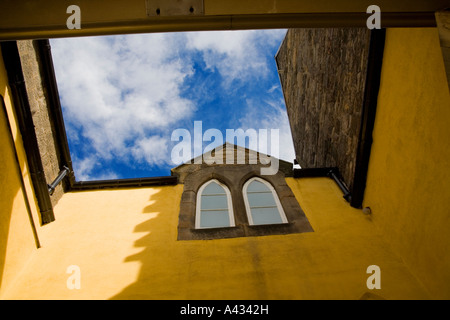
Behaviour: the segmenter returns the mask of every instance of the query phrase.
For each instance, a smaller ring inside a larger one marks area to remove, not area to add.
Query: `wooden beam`
[[[196,30],[225,30],[298,27],[359,27],[364,26],[369,15],[366,13],[367,7],[373,3],[367,0],[358,1],[346,0],[318,0],[314,1],[306,0],[291,1],[287,0],[203,0],[203,10],[199,13],[195,11],[184,14],[165,14],[162,10],[158,16],[149,11],[156,0],[41,0],[27,1],[3,0],[0,5],[0,40],[37,39],[48,38],[153,32],[189,31]],[[444,8],[449,0],[421,0],[399,1],[378,0],[377,4],[381,10],[381,27],[422,27],[435,26],[434,12]],[[71,15],[66,9],[71,5],[79,6],[81,14],[81,29],[68,29],[66,22]],[[191,0],[173,1],[174,5]]]

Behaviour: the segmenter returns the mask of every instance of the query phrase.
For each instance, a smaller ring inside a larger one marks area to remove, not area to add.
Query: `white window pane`
[[[270,192],[270,189],[264,184],[256,180],[251,182],[247,189],[247,192]]]
[[[272,224],[283,223],[283,222],[278,211],[277,207],[273,207],[271,208],[255,208],[251,209],[252,218],[253,220],[253,224],[257,225],[262,224]]]
[[[208,209],[227,209],[228,207],[227,200],[227,196],[225,195],[202,195],[201,200],[201,210]]]
[[[273,196],[272,192],[269,191],[268,193],[248,193],[248,199],[250,207],[272,206],[276,206],[276,203]]]
[[[208,184],[203,191],[202,195],[211,194],[223,194],[225,195],[226,193],[222,186],[218,185],[216,182],[212,182]]]
[[[196,220],[195,224],[196,228],[206,228],[227,227],[234,226],[234,220],[230,194],[229,190],[226,187],[216,180],[211,180],[200,188],[197,198]]]
[[[226,227],[230,226],[230,223],[228,211],[201,211],[201,219],[200,226],[201,228],[220,227]]]

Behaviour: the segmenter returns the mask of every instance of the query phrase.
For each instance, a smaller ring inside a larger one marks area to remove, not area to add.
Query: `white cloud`
[[[117,179],[118,177],[117,173],[113,172],[110,170],[103,170],[100,172],[101,163],[97,157],[93,156],[88,156],[88,157],[81,159],[74,158],[73,161],[74,170],[77,174],[77,178],[79,181],[98,180],[104,180]]]
[[[278,158],[292,163],[295,158],[295,154],[289,121],[284,104],[283,100],[276,100],[256,101],[252,99],[247,99],[247,111],[245,117],[239,120],[243,128],[252,128],[259,132],[260,129],[267,129],[267,139],[261,142],[265,142],[268,144],[263,144],[265,150],[257,150],[261,152],[266,151],[270,154],[277,156],[277,155],[271,153],[270,138],[272,129],[278,129],[279,138],[278,141]]]
[[[150,166],[170,164],[170,132],[181,123],[193,121],[192,117],[197,107],[196,102],[183,97],[185,81],[194,74],[192,56],[199,53],[208,69],[220,73],[224,82],[224,88],[232,90],[231,84],[240,81],[242,85],[251,80],[266,76],[270,70],[264,51],[267,47],[279,44],[285,34],[285,30],[267,30],[263,31],[247,31],[203,32],[97,37],[88,37],[51,40],[56,75],[68,132],[73,142],[89,141],[82,151],[73,162],[78,180],[105,178],[105,175],[94,174],[98,164],[105,160],[120,160],[128,164],[145,163]],[[261,116],[251,118],[253,128],[261,128],[278,120],[277,126],[285,126],[287,121],[280,115],[270,118],[264,118],[258,123],[254,122]],[[280,130],[280,141],[292,139],[283,139],[285,132]],[[112,179],[116,177],[114,173],[106,171]],[[269,94],[276,90],[275,86],[269,89]]]
[[[136,142],[136,143],[132,149],[132,153],[135,158],[138,162],[144,162],[150,165],[161,165],[166,163],[169,156],[168,147],[168,143],[167,139],[162,137],[156,136],[151,136],[147,138],[144,138]]]
[[[268,91],[267,89],[267,93],[272,93],[279,88],[280,88],[280,86],[276,84],[277,85],[273,85]]]
[[[179,60],[175,49],[178,45],[174,36],[152,35],[129,35],[129,36],[77,38],[51,41],[59,92],[61,96],[64,111],[70,121],[69,126],[77,128],[80,135],[89,140],[98,156],[105,159],[118,158],[127,158],[130,154],[130,145],[135,152],[145,144],[139,143],[133,146],[133,142],[142,140],[151,132],[168,130],[171,124],[190,116],[195,108],[193,102],[181,97],[181,88],[185,78],[194,71]]]
[[[252,77],[257,77],[266,76],[269,71],[269,67],[264,54],[264,49],[275,44],[279,43],[284,36],[285,30],[249,30],[245,31],[229,31],[207,32],[195,32],[187,34],[187,47],[192,50],[196,50],[201,51],[206,67],[210,69],[216,69],[224,77],[226,86],[229,86],[235,80],[245,81]]]

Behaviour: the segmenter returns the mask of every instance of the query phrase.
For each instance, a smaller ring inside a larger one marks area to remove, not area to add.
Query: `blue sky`
[[[230,31],[144,34],[60,39],[51,40],[55,70],[75,176],[78,181],[159,176],[170,176],[170,169],[176,166],[171,159],[171,150],[179,142],[171,141],[171,134],[175,129],[184,128],[193,133],[194,121],[202,121],[203,132],[211,128],[221,130],[225,141],[226,129],[279,129],[279,158],[290,161],[294,159],[292,140],[274,57],[284,37],[286,30],[250,30],[246,31]]]

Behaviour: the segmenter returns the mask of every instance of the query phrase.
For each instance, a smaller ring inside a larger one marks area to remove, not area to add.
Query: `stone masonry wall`
[[[17,41],[17,43],[21,59],[22,68],[29,101],[37,138],[45,175],[48,184],[52,182],[58,175],[60,168],[59,155],[55,144],[54,131],[48,109],[48,102],[45,89],[41,76],[40,65],[38,52],[33,41],[29,40]],[[56,204],[63,194],[62,183],[55,190],[51,198],[52,206]]]
[[[338,167],[350,191],[352,187],[361,116],[361,112],[366,76],[366,69],[370,37],[370,31],[366,28],[318,28],[314,29],[289,29],[276,57],[280,80],[282,85],[296,153],[296,159],[303,168],[325,167]]]

